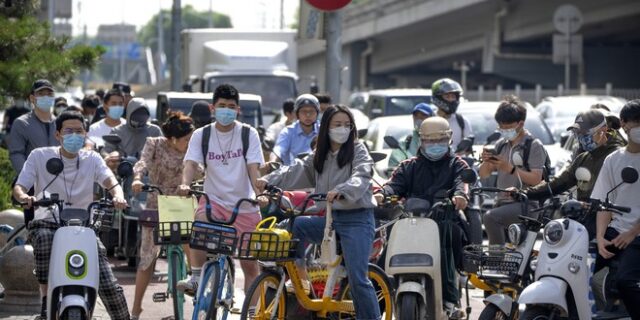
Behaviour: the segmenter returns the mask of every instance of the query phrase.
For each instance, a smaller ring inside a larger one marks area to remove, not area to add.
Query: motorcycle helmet
[[[438,80],[433,83],[431,88],[432,94],[432,100],[433,104],[443,111],[448,114],[452,114],[456,112],[460,102],[460,98],[463,94],[463,89],[459,83],[451,79],[447,78],[443,78]],[[443,96],[446,93],[456,93],[456,100],[451,102],[444,99]]]

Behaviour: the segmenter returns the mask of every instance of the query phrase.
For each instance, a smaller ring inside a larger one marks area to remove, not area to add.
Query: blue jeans
[[[373,209],[355,209],[351,210],[333,210],[333,225],[339,238],[352,295],[357,319],[376,320],[381,318],[377,297],[373,286],[368,277],[368,259],[372,247],[374,235],[374,222]],[[297,253],[302,256],[304,252],[304,242],[310,242],[318,244],[322,242],[325,223],[325,217],[312,217],[305,216],[296,218],[293,229],[293,237],[300,240]]]

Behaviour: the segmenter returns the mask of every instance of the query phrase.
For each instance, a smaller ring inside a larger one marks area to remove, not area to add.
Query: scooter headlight
[[[544,229],[544,239],[548,244],[553,245],[559,243],[562,238],[564,229],[562,224],[560,222],[556,221],[552,221],[547,224]]]
[[[508,231],[509,241],[515,246],[517,246],[521,244],[523,239],[524,229],[522,225],[520,224],[511,224],[508,229]]]
[[[85,262],[84,258],[79,254],[74,254],[69,257],[69,263],[71,267],[78,269],[83,267]]]

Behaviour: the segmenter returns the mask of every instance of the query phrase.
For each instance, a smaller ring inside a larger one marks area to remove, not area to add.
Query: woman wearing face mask
[[[167,120],[162,126],[164,137],[148,137],[139,160],[134,167],[134,179],[132,186],[134,194],[142,191],[143,184],[142,179],[146,173],[149,177],[149,184],[157,186],[167,195],[177,195],[177,186],[181,184],[182,164],[194,128],[192,119],[179,112],[170,114]],[[134,302],[131,314],[133,319],[137,319],[142,311],[142,299],[153,273],[155,262],[159,252],[159,247],[154,245],[152,228],[143,226],[141,233],[140,260],[136,276],[136,285]],[[147,209],[157,210],[157,194],[149,193],[147,200]],[[188,258],[188,244],[183,246]]]
[[[527,110],[524,104],[514,96],[508,96],[501,103],[496,112],[495,119],[498,124],[502,138],[496,142],[495,153],[485,149],[482,154],[482,163],[479,169],[479,177],[484,178],[488,177],[497,170],[497,178],[496,187],[503,189],[514,187],[520,189],[536,185],[541,182],[546,155],[543,144],[532,136],[524,127]],[[494,208],[486,213],[483,217],[483,222],[488,235],[490,244],[505,244],[505,230],[510,224],[520,222],[519,215],[528,215],[528,212],[522,212],[521,203],[515,203],[509,194],[498,194]],[[528,139],[530,141],[529,145],[528,159],[522,159]],[[527,162],[528,167],[513,161],[515,157]]]
[[[357,132],[353,116],[346,106],[336,105],[325,110],[320,126],[316,150],[301,161],[297,161],[291,166],[282,168],[258,180],[257,187],[262,191],[267,184],[275,185],[284,189],[315,188],[314,193],[326,193],[333,207],[333,217],[334,227],[340,239],[355,306],[357,319],[380,319],[380,312],[374,288],[367,276],[369,252],[373,242],[374,230],[373,209],[376,205],[371,189],[371,175],[373,162],[364,145],[356,140]],[[304,254],[303,245],[305,241],[318,243],[322,241],[325,222],[325,217],[298,217],[293,228],[293,237],[301,239],[297,254]],[[301,278],[306,279],[306,273],[300,263]],[[305,289],[309,287],[309,282],[302,281]]]

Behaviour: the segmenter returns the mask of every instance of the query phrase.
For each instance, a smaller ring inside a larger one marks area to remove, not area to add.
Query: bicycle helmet
[[[458,107],[460,102],[460,98],[463,94],[463,89],[459,83],[451,79],[447,78],[443,78],[435,81],[432,85],[432,101],[439,109],[443,110],[446,114],[451,114],[455,113]],[[444,99],[443,96],[446,93],[456,93],[456,100],[451,102]]]

